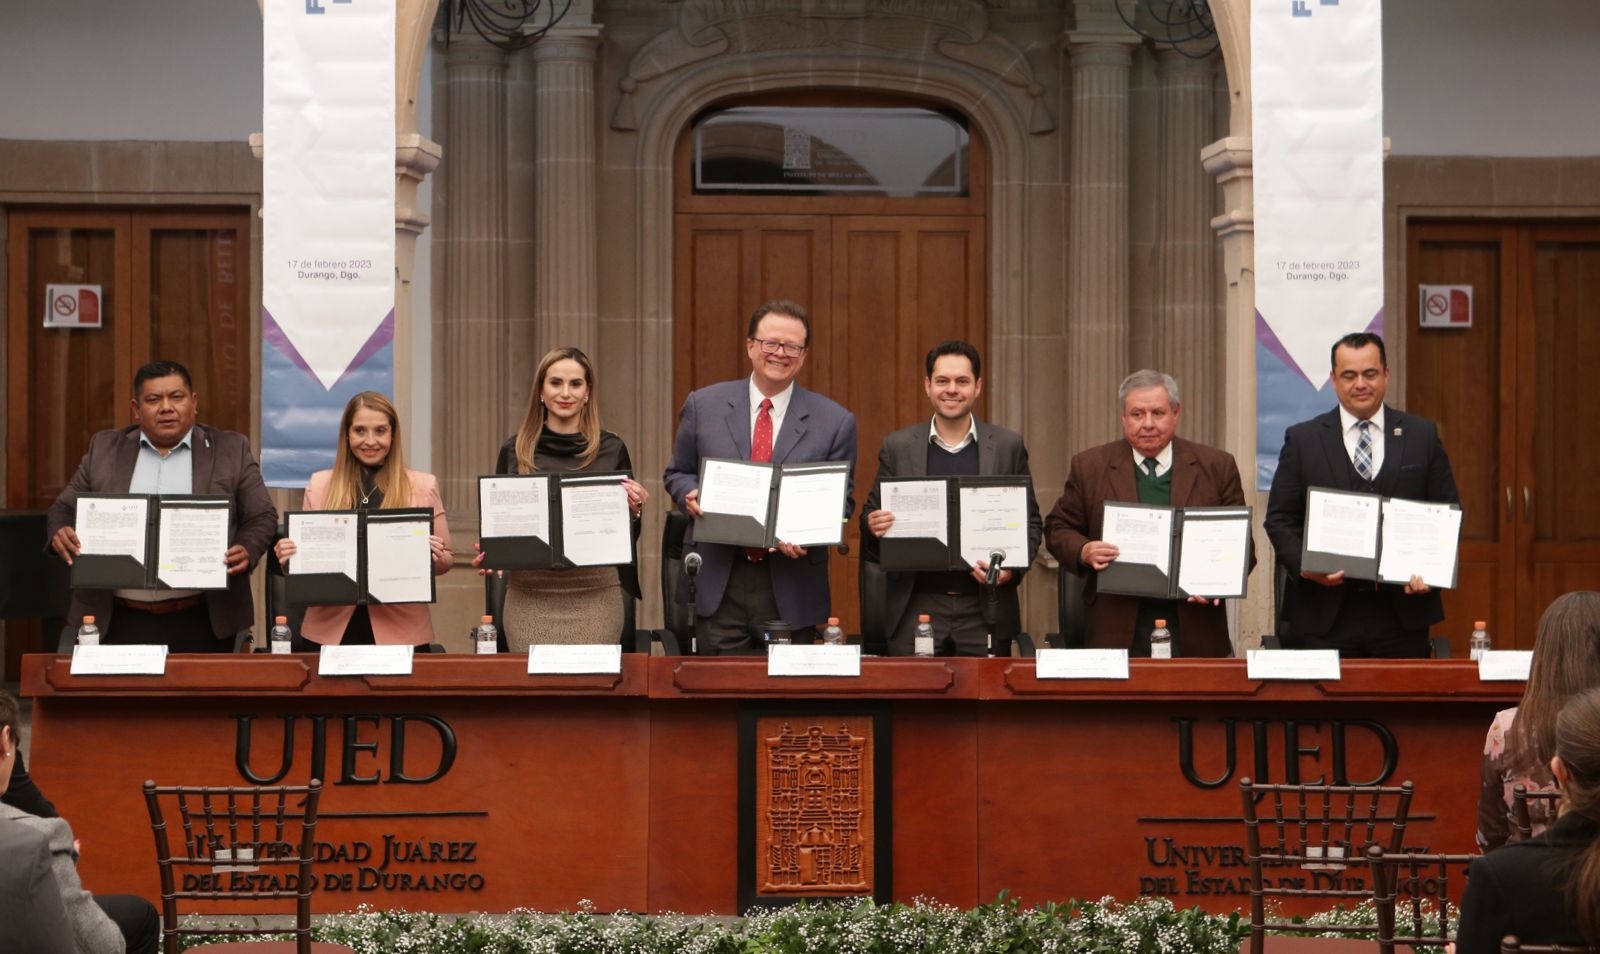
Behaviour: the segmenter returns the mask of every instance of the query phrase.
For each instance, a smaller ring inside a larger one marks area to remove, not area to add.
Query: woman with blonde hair
[[[357,394],[347,404],[340,423],[340,440],[333,468],[313,473],[306,489],[303,504],[305,510],[361,510],[427,508],[434,514],[433,533],[429,539],[434,575],[443,575],[454,564],[445,512],[435,476],[406,468],[399,422],[393,403],[380,392],[368,391]],[[375,604],[359,606],[314,606],[307,610],[300,635],[311,644],[431,644],[435,638],[428,604]],[[287,537],[279,540],[274,548],[280,563],[287,565],[296,550],[295,541]],[[316,645],[305,646],[297,639],[297,648],[316,649]]]
[[[564,347],[546,353],[537,367],[522,425],[500,448],[495,474],[528,474],[538,472],[632,472],[630,454],[619,436],[601,428],[594,369],[589,357],[577,347]],[[633,514],[634,560],[627,565],[544,570],[509,570],[503,615],[507,645],[514,652],[524,652],[532,644],[615,643],[622,636],[624,591],[630,599],[641,596],[635,559],[641,509],[648,496],[646,489],[630,477],[623,482]],[[473,562],[481,567],[482,553]]]
[[[1481,770],[1477,839],[1480,849],[1488,851],[1513,839],[1510,815],[1513,788],[1520,783],[1530,790],[1554,788],[1555,780],[1548,766],[1555,752],[1557,715],[1568,700],[1589,689],[1600,687],[1600,592],[1574,591],[1561,596],[1551,603],[1540,619],[1530,674],[1519,706],[1498,712],[1487,734]],[[1529,802],[1536,834],[1549,822],[1540,803]]]

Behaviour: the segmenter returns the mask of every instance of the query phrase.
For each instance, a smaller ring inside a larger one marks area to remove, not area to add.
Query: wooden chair
[[[1247,777],[1240,780],[1250,901],[1250,953],[1263,954],[1266,929],[1305,930],[1304,924],[1265,918],[1266,897],[1317,899],[1323,905],[1342,902],[1354,905],[1371,896],[1364,876],[1360,888],[1346,884],[1345,873],[1352,868],[1364,874],[1363,858],[1367,849],[1375,844],[1396,852],[1401,844],[1414,791],[1410,780],[1395,787],[1259,784]],[[1318,926],[1317,931],[1354,933],[1370,931],[1368,926]]]
[[[1501,948],[1502,954],[1596,954],[1600,949],[1592,946],[1551,944],[1522,944],[1515,935],[1509,935],[1502,939]]]
[[[355,954],[347,946],[310,941],[311,898],[315,882],[312,867],[318,806],[322,783],[314,779],[304,786],[161,787],[147,780],[142,787],[154,837],[161,882],[162,935],[165,954],[179,954],[184,935],[258,936],[292,933],[278,927],[182,927],[178,902],[211,902],[228,915],[243,913],[272,913],[273,902],[294,902],[294,941],[209,944],[187,950],[226,954]],[[166,807],[173,809],[182,836],[176,854],[169,836]]]
[[[1376,906],[1379,949],[1387,954],[1395,950],[1397,943],[1416,948],[1430,947],[1441,948],[1453,941],[1459,922],[1459,901],[1465,887],[1467,866],[1480,855],[1393,851],[1374,844],[1367,851],[1371,873],[1372,895]],[[1429,933],[1423,921],[1430,905],[1438,919],[1438,929]]]
[[[1519,840],[1526,840],[1532,837],[1535,820],[1542,826],[1548,826],[1556,818],[1562,793],[1556,789],[1529,790],[1525,784],[1518,783],[1513,786],[1512,816],[1514,827]]]

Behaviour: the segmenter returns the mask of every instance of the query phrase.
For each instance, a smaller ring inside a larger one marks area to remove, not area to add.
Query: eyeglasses
[[[780,353],[791,358],[798,358],[807,350],[807,346],[803,345],[766,339],[751,338],[751,340],[759,344],[762,352],[768,355],[776,355]]]

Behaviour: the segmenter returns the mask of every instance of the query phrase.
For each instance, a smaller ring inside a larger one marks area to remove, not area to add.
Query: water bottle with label
[[[476,654],[496,654],[498,650],[498,633],[491,615],[483,615],[474,631],[474,642]]]
[[[839,618],[830,616],[822,633],[822,645],[845,645],[845,636],[839,623]]]
[[[98,646],[100,642],[100,631],[96,623],[95,616],[87,615],[82,618],[82,622],[77,633],[77,644],[84,646]]]
[[[269,648],[271,654],[290,654],[292,650],[292,633],[287,623],[287,617],[282,615],[274,616],[274,623],[269,632]]]
[[[1479,620],[1474,622],[1474,628],[1469,641],[1469,653],[1471,661],[1479,661],[1485,652],[1491,650],[1491,640],[1487,630],[1487,621]]]
[[[919,614],[918,623],[915,630],[913,651],[915,656],[924,657],[932,657],[935,653],[934,636],[930,614]]]
[[[1151,649],[1150,658],[1155,659],[1172,659],[1172,636],[1165,619],[1157,619],[1150,636],[1150,645]]]

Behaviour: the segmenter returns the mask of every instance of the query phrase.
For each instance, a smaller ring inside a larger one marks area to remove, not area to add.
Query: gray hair
[[[1168,374],[1150,369],[1144,369],[1133,372],[1124,379],[1118,389],[1119,408],[1125,407],[1127,395],[1133,391],[1160,386],[1166,390],[1172,405],[1177,406],[1181,404],[1180,390],[1176,380]]]

